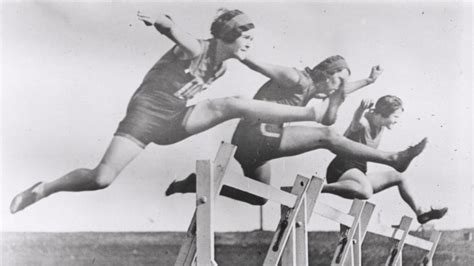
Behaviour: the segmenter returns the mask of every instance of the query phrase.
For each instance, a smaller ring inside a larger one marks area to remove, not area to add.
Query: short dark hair
[[[334,55],[327,58],[321,62],[312,69],[314,71],[319,71],[317,70],[324,72],[329,75],[333,75],[335,73],[344,69],[346,69],[350,72],[351,72],[349,67],[346,61],[342,56],[338,55]]]
[[[404,112],[403,104],[402,100],[399,97],[391,95],[385,95],[387,96],[380,97],[375,104],[374,113],[380,114],[382,117],[386,118],[396,111],[396,110],[400,109]]]
[[[242,11],[235,9],[236,10],[219,9],[217,18],[213,22],[211,26],[211,33],[214,38],[218,38],[222,40],[227,43],[231,43],[233,42],[242,35],[242,32],[249,30],[255,27],[248,17]],[[239,15],[240,17],[236,21],[230,22]]]
[[[328,57],[311,69],[307,66],[306,70],[310,75],[314,82],[318,82],[324,80],[329,76],[333,75],[337,72],[347,69],[350,75],[351,71],[346,61],[342,56],[338,55]]]

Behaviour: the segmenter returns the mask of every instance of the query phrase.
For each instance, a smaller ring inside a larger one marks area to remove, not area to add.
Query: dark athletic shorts
[[[339,157],[337,157],[332,160],[327,169],[326,176],[327,183],[332,183],[337,182],[342,175],[347,171],[354,168],[358,169],[364,173],[368,172],[367,171],[367,163],[363,161],[357,161],[343,158]]]
[[[276,153],[280,146],[283,128],[283,124],[248,123],[243,121],[238,124],[232,139],[232,144],[236,145],[237,149],[234,158],[243,166],[259,167],[275,157]]]
[[[115,135],[125,137],[133,141],[144,149],[149,143],[155,143],[161,145],[169,145],[181,141],[191,135],[185,130],[184,126],[194,106],[186,107],[184,103],[168,100],[172,97],[153,97],[145,96],[134,96],[129,104],[125,118],[120,123]]]

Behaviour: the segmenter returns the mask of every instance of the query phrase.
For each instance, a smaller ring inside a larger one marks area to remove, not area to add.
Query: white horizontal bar
[[[387,237],[397,239],[395,240],[399,240],[401,239],[403,235],[403,231],[398,229],[381,225],[372,226],[372,225],[368,227],[368,232]],[[405,244],[406,244],[420,248],[426,250],[431,250],[433,243],[430,241],[411,235],[407,235],[405,242]]]
[[[352,226],[353,220],[353,216],[349,215],[321,202],[317,202],[317,203],[314,209],[315,213],[326,218],[349,227]],[[367,231],[375,234],[399,240],[403,237],[403,231],[395,228],[379,225],[373,226],[371,223]],[[405,242],[406,244],[426,250],[430,251],[433,245],[431,241],[411,235],[407,235]]]
[[[351,227],[354,220],[354,217],[348,214],[338,210],[330,206],[320,202],[318,202],[314,208],[314,212],[321,216],[322,216],[338,223],[341,224]]]
[[[235,188],[255,195],[266,199],[271,200],[286,206],[293,208],[296,202],[297,196],[291,193],[285,192],[270,185],[265,184],[254,180],[244,176],[235,176],[228,173],[224,178],[223,182],[224,184]]]

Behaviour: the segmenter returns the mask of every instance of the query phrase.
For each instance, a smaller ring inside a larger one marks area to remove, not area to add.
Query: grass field
[[[185,233],[165,232],[135,233],[12,233],[4,233],[2,234],[1,253],[1,265],[5,266],[16,265],[21,266],[36,265],[173,265]],[[216,233],[216,259],[219,265],[244,265],[248,266],[261,265],[272,237],[272,232],[264,231],[225,233]],[[451,231],[444,231],[434,259],[434,265],[474,265],[474,241],[465,240],[464,233],[469,232],[474,233],[474,228],[465,230]],[[337,242],[338,232],[310,232],[310,265],[329,265]],[[368,233],[363,246],[363,265],[383,265],[392,245],[390,240]],[[404,265],[418,265],[424,253],[412,247],[408,246],[404,249],[403,258]]]

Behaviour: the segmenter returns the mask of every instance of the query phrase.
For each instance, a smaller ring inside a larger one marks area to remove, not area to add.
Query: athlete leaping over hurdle
[[[238,97],[230,97],[203,100],[188,106],[188,101],[200,92],[206,89],[226,72],[226,62],[231,59],[243,60],[252,46],[254,25],[251,19],[240,10],[229,10],[221,9],[211,26],[212,38],[204,40],[195,38],[176,25],[170,17],[163,14],[153,18],[139,12],[137,16],[147,27],[153,27],[176,44],[151,68],[130,100],[127,111],[102,159],[95,168],[78,168],[50,182],[40,182],[15,196],[10,205],[10,213],[15,213],[50,195],[64,191],[88,191],[104,189],[110,185],[127,165],[138,156],[148,144],[170,145],[202,132],[230,119],[242,118],[277,123],[292,121],[310,121],[317,120],[317,115],[311,107],[288,106]]]
[[[235,131],[232,141],[237,147],[235,157],[243,169],[245,176],[264,183],[269,184],[271,179],[269,160],[294,155],[321,148],[327,149],[340,156],[357,160],[377,162],[391,166],[399,172],[405,171],[412,159],[422,152],[426,143],[426,139],[402,152],[396,153],[384,152],[354,141],[349,140],[335,133],[333,129],[326,127],[282,126],[284,124],[267,124],[254,121],[242,120]],[[333,56],[326,59],[312,69],[307,68],[303,71],[292,68],[265,64],[258,64],[267,68],[260,73],[279,72],[278,78],[273,78],[262,86],[254,98],[260,100],[300,106],[306,105],[313,98],[329,98],[329,104],[324,115],[319,121],[325,125],[330,125],[335,122],[338,109],[343,102],[346,95],[374,82],[383,71],[379,66],[373,67],[371,73],[367,79],[351,82],[345,82],[351,72],[344,58],[337,56]],[[266,203],[265,199],[250,194],[224,185],[221,192],[222,195],[256,205],[262,205]],[[195,192],[195,174],[191,174],[186,179],[179,181],[174,181],[169,187],[166,194]],[[356,187],[349,188],[332,184],[326,187],[324,191],[352,198],[367,198],[348,190]],[[417,206],[416,211],[423,223],[441,216],[438,210],[423,213]],[[244,62],[252,68],[255,64],[249,56]]]
[[[389,171],[375,172],[367,174],[367,161],[361,160],[345,156],[336,156],[328,166],[326,177],[328,184],[323,188],[323,192],[332,193],[350,199],[358,198],[361,199],[368,199],[374,194],[382,191],[393,186],[397,186],[401,197],[417,215],[418,223],[423,224],[434,219],[441,219],[447,212],[448,208],[425,210],[417,204],[411,191],[408,182],[402,174],[396,171]],[[360,105],[356,110],[352,120],[344,135],[351,140],[362,143],[373,148],[377,148],[380,142],[384,128],[390,129],[397,123],[400,116],[404,110],[401,99],[395,96],[387,95],[378,99],[374,107],[373,101],[369,99],[362,100]]]

